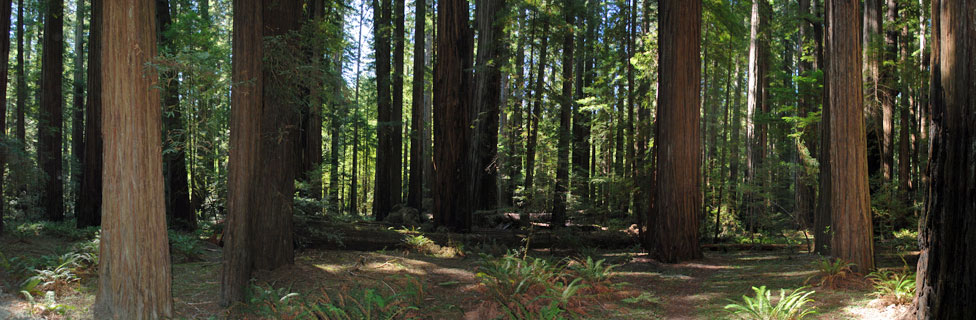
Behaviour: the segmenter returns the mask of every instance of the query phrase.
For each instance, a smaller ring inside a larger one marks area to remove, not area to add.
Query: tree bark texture
[[[62,148],[63,98],[62,94],[63,60],[63,0],[51,0],[46,2],[42,58],[41,85],[41,94],[38,127],[38,163],[45,175],[44,188],[41,199],[46,218],[53,221],[59,221],[64,218],[62,160]]]
[[[416,209],[423,209],[422,205],[424,193],[424,157],[426,146],[422,135],[424,131],[424,95],[426,66],[425,61],[425,40],[426,0],[416,0],[415,13],[414,44],[413,69],[413,79],[410,136],[410,153],[409,176],[407,198],[407,206]]]
[[[400,121],[393,118],[393,103],[391,95],[391,81],[390,77],[391,67],[391,14],[392,10],[390,0],[372,0],[373,6],[375,62],[375,70],[377,85],[377,143],[375,159],[373,206],[373,214],[376,220],[383,220],[392,210],[395,198],[393,194],[399,192],[399,184],[394,185],[393,176],[399,176],[397,163],[399,159],[399,154],[394,152],[395,148],[400,148],[398,143],[394,145],[393,136],[399,132],[393,124],[393,120]]]
[[[874,269],[874,250],[867,165],[866,144],[864,130],[863,97],[860,71],[861,59],[861,42],[857,38],[859,11],[857,0],[827,0],[828,24],[827,36],[830,61],[828,79],[830,90],[830,113],[825,119],[828,126],[828,141],[824,151],[829,153],[828,207],[831,217],[829,232],[831,236],[831,255],[854,264],[854,271],[865,272]]]
[[[103,194],[103,221],[100,246],[99,283],[94,309],[95,319],[164,319],[173,317],[173,302],[171,294],[171,273],[166,226],[162,168],[160,96],[157,87],[158,78],[155,72],[144,66],[156,57],[155,5],[148,1],[107,0],[104,4],[104,49],[101,53],[104,63],[101,75],[105,102],[102,114],[105,153],[103,177],[105,190]]]
[[[700,132],[699,123],[701,59],[700,54],[702,6],[700,1],[661,0],[659,11],[659,41],[661,50],[659,54],[659,71],[658,118],[656,130],[657,154],[656,194],[646,223],[653,229],[650,252],[655,259],[668,264],[702,257],[699,241],[699,222],[698,215],[702,202],[700,190]]]
[[[976,298],[976,235],[976,174],[976,167],[973,163],[976,146],[976,82],[976,39],[976,20],[976,0],[942,0],[932,2],[933,49],[932,54],[931,115],[934,126],[930,151],[930,183],[927,190],[925,210],[919,226],[919,243],[921,251],[917,268],[916,301],[916,315],[918,319],[968,319],[976,317],[976,311],[971,304]]]
[[[464,191],[469,183],[470,164],[466,159],[471,142],[471,94],[472,81],[470,71],[472,64],[472,36],[469,26],[468,2],[461,0],[442,0],[437,2],[437,59],[434,71],[433,95],[434,107],[433,113],[434,157],[433,162],[437,182],[433,185],[434,215],[435,224],[446,227],[454,231],[468,231],[471,227],[471,204],[470,194]]]
[[[476,15],[475,20],[478,30],[478,50],[476,58],[476,70],[474,81],[472,120],[474,130],[468,155],[473,167],[471,185],[472,199],[475,203],[474,210],[491,210],[497,207],[498,201],[497,183],[498,177],[498,138],[501,103],[502,74],[501,69],[507,59],[506,47],[503,42],[505,22],[501,15],[506,5],[506,0],[481,0],[475,4]]]

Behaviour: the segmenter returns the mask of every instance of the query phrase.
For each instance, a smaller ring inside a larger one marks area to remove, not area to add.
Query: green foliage
[[[408,313],[420,309],[416,306],[423,302],[425,291],[422,283],[413,277],[406,277],[404,286],[397,291],[387,294],[372,288],[358,288],[350,290],[343,289],[336,293],[331,293],[323,289],[320,297],[312,299],[292,291],[288,288],[274,288],[273,284],[265,287],[252,284],[247,297],[248,304],[245,311],[262,318],[289,319],[394,319],[411,318]]]
[[[499,258],[483,255],[483,264],[476,275],[486,287],[489,295],[503,310],[510,319],[561,319],[572,315],[565,313],[574,306],[574,300],[579,298],[581,291],[591,286],[580,277],[573,277],[565,262],[552,263],[545,259],[532,257],[519,257],[513,252]],[[589,269],[596,278],[603,276],[602,271],[609,271],[593,262]],[[574,310],[576,314],[582,314],[581,310]]]
[[[765,286],[758,287],[760,288],[752,287],[756,297],[742,296],[742,303],[731,301],[732,303],[724,307],[734,316],[739,319],[762,320],[795,320],[802,319],[809,315],[815,314],[814,307],[807,307],[806,304],[814,301],[808,297],[816,291],[805,291],[801,288],[794,290],[787,296],[784,289],[780,289],[778,302],[774,306],[771,296],[771,291],[767,290]]]
[[[43,256],[39,259],[40,266],[33,270],[34,275],[23,281],[20,287],[20,291],[35,295],[45,291],[53,291],[59,294],[66,292],[70,287],[71,284],[78,282],[81,278],[77,275],[77,271],[89,265],[93,258],[84,254],[71,252],[58,256]]]
[[[18,238],[25,239],[38,236],[51,236],[73,241],[92,239],[97,233],[100,227],[90,227],[78,229],[74,219],[55,222],[49,221],[28,222],[17,225],[13,231],[13,235]]]
[[[606,260],[604,259],[594,261],[591,257],[587,256],[585,260],[581,260],[579,263],[571,265],[570,270],[571,270],[582,278],[587,283],[593,284],[608,283],[614,275],[612,270],[620,265],[605,265]]]
[[[810,284],[816,282],[816,286],[835,288],[838,282],[846,278],[853,273],[851,268],[855,265],[841,259],[829,258],[823,258],[814,262],[817,273],[807,279],[805,283]]]
[[[896,304],[901,305],[910,303],[914,297],[915,293],[915,274],[906,270],[898,271],[880,270],[871,273],[866,277],[873,282],[875,291],[872,293],[880,299],[892,304]]]
[[[168,235],[170,247],[171,258],[175,261],[191,262],[198,261],[202,258],[203,248],[200,239],[193,235],[181,233],[169,229]]]

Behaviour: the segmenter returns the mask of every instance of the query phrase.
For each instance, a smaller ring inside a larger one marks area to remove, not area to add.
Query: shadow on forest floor
[[[612,298],[595,301],[587,307],[584,318],[603,319],[712,319],[729,317],[724,308],[731,300],[740,301],[742,295],[752,295],[751,287],[764,285],[773,290],[799,288],[816,270],[812,263],[820,257],[805,253],[789,253],[784,250],[762,251],[706,251],[702,260],[672,265],[660,264],[633,250],[591,250],[593,258],[621,264],[615,269],[614,292]],[[463,257],[443,258],[397,249],[376,251],[314,250],[297,251],[295,265],[273,271],[256,273],[253,285],[259,288],[274,288],[280,293],[311,297],[327,292],[347,292],[365,288],[388,293],[397,292],[408,281],[420,282],[423,293],[413,304],[418,309],[409,313],[423,319],[446,319],[479,318],[474,311],[483,307],[488,298],[477,274],[484,260],[471,253]],[[253,305],[237,305],[228,309],[219,307],[220,248],[207,245],[198,261],[173,264],[174,307],[178,318],[256,318],[249,313]],[[857,282],[837,289],[818,288],[812,297],[818,312],[813,318],[826,319],[887,319],[892,311],[874,303],[867,282]],[[94,300],[95,277],[90,275],[79,282],[69,294],[58,300],[72,307],[64,316],[49,312],[42,316],[51,319],[82,319],[91,317],[90,307]],[[70,241],[53,238],[24,241],[7,236],[0,239],[6,257],[55,254],[72,245]],[[0,277],[4,285],[0,297],[0,319],[32,319],[27,301],[14,293],[16,285],[5,271]],[[897,255],[881,255],[880,267],[900,267],[904,264]],[[545,257],[550,253],[535,249],[531,255]]]

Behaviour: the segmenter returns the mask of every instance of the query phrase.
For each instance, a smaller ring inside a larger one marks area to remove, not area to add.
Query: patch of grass
[[[805,291],[801,288],[794,290],[787,296],[784,289],[780,289],[778,302],[774,305],[771,296],[771,291],[767,290],[765,286],[758,287],[760,288],[752,287],[756,297],[742,296],[742,303],[734,302],[724,307],[735,317],[741,319],[770,320],[798,320],[810,315],[815,314],[814,308],[805,306],[813,300],[808,297],[815,291]]]

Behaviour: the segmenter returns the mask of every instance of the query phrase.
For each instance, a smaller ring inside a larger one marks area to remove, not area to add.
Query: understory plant
[[[568,267],[565,261],[553,263],[545,259],[519,255],[515,252],[511,252],[499,258],[483,255],[483,264],[476,275],[486,287],[488,295],[502,310],[509,319],[558,319],[584,315],[581,305],[581,291],[590,287],[585,278],[580,276]],[[609,280],[609,276],[601,272],[610,272],[607,268],[590,260],[589,275],[595,279]],[[579,267],[574,270],[580,270],[587,267]]]
[[[809,307],[806,305],[814,300],[808,297],[816,291],[805,291],[803,287],[793,290],[788,296],[783,289],[780,289],[778,301],[774,305],[772,298],[771,291],[764,286],[758,288],[752,287],[756,297],[742,296],[742,302],[730,301],[733,302],[724,308],[731,313],[733,317],[738,319],[761,320],[799,320],[815,313],[814,307]]]
[[[889,304],[902,305],[911,303],[915,293],[915,274],[905,270],[899,271],[879,270],[869,274],[868,279],[873,283],[875,291],[872,293],[879,299],[883,300]]]
[[[852,270],[853,264],[841,259],[829,258],[822,258],[814,263],[817,273],[806,279],[805,284],[810,285],[814,285],[820,287],[835,288],[839,282],[853,274]]]

